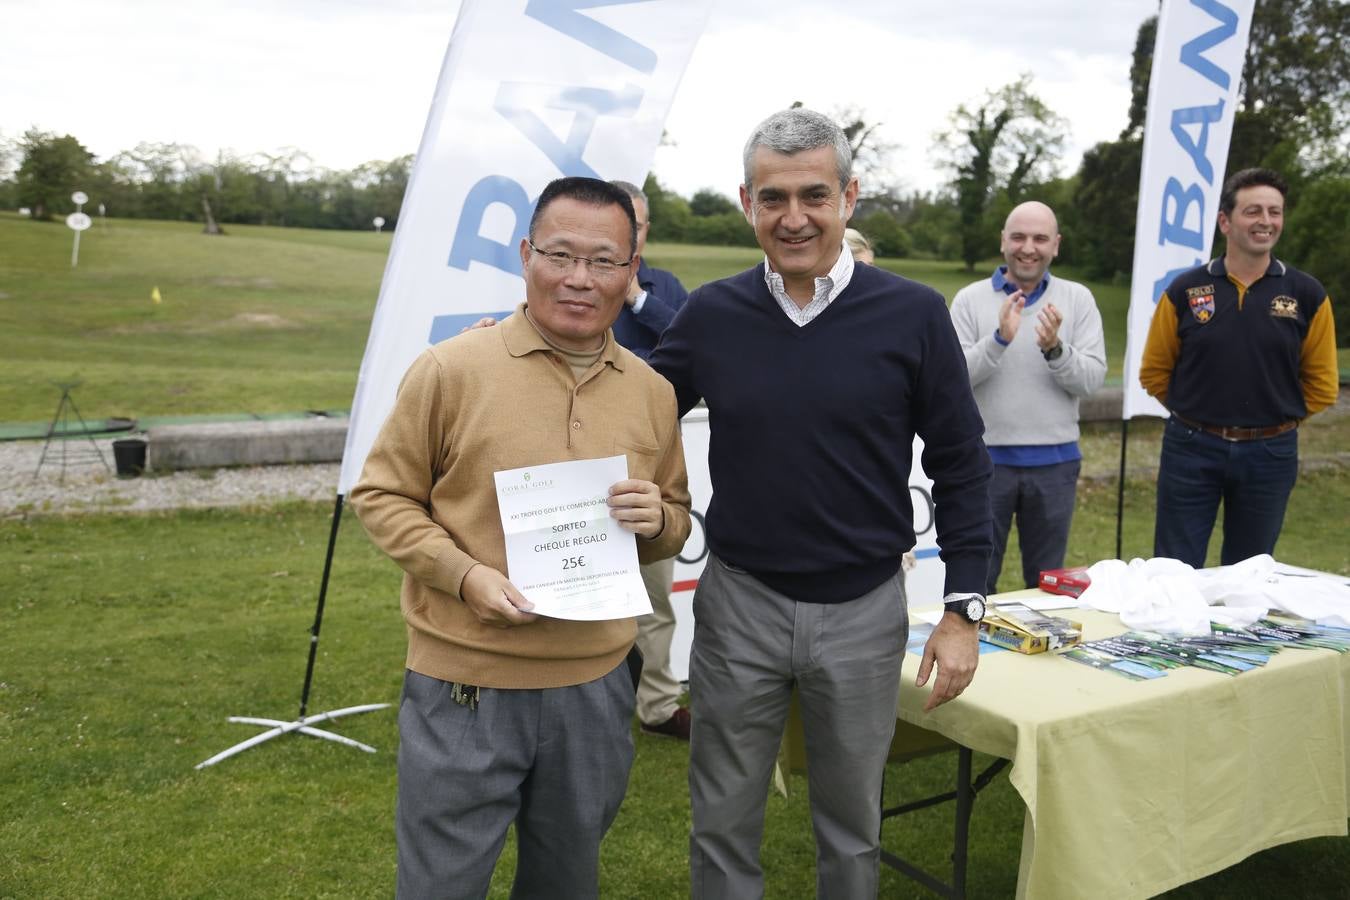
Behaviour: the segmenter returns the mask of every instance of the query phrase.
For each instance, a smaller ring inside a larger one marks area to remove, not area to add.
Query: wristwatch
[[[1063,354],[1063,346],[1062,342],[1057,342],[1056,345],[1048,349],[1042,350],[1043,357],[1047,362],[1051,362],[1060,358]]]
[[[986,610],[984,598],[978,594],[949,594],[944,600],[944,607],[946,611],[954,612],[970,623],[978,623],[984,618]]]

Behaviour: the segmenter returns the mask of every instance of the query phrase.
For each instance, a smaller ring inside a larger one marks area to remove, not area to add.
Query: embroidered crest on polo
[[[1191,312],[1195,320],[1201,324],[1205,324],[1213,317],[1215,310],[1215,305],[1211,287],[1211,293],[1193,296],[1188,296],[1188,301]],[[1188,295],[1192,292],[1188,291]]]
[[[1270,306],[1270,314],[1274,317],[1297,319],[1299,315],[1298,305],[1296,299],[1286,295],[1279,295],[1272,299]]]

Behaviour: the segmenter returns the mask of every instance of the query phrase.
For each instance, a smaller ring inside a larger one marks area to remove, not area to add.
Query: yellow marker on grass
[[[160,291],[158,287],[154,286],[151,293],[151,299],[154,304],[158,305],[162,303],[162,299]]]

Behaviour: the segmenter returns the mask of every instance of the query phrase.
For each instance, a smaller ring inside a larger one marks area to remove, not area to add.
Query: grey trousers
[[[453,702],[448,682],[406,671],[399,715],[398,791],[396,825],[398,848],[398,898],[484,898],[511,822],[515,821],[518,851],[512,898],[597,898],[599,847],[623,800],[634,751],[630,728],[634,705],[633,684],[626,665],[622,664],[600,679],[570,687],[535,690],[482,689],[476,710]]]
[[[1029,588],[1038,586],[1040,571],[1063,567],[1075,503],[1076,487],[1081,465],[1081,459],[1047,466],[1027,467],[995,465],[990,490],[994,545],[986,587],[986,596],[995,593],[1014,516],[1016,517],[1022,563],[1023,586]]]
[[[694,598],[695,630],[691,660],[691,702],[693,718],[689,776],[692,818],[690,851],[691,897],[748,900],[764,896],[759,852],[767,793],[784,729],[793,684],[798,688],[805,735],[811,812],[817,848],[817,897],[863,899],[877,895],[881,788],[885,762],[894,732],[901,662],[908,624],[903,582],[900,572],[860,598],[837,604],[814,604],[792,600],[710,555]]]
[[[640,571],[652,608],[652,613],[637,619],[638,631],[636,643],[642,654],[644,664],[637,692],[637,713],[641,722],[648,725],[659,725],[669,720],[677,708],[682,686],[675,678],[670,663],[671,647],[676,621],[670,598],[675,560],[671,558],[641,566]]]

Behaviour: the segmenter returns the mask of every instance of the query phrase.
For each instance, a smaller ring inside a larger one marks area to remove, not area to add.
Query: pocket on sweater
[[[627,458],[628,478],[653,481],[661,449],[654,442],[648,443],[640,439],[625,437],[615,439],[613,449],[614,455],[623,455]]]

